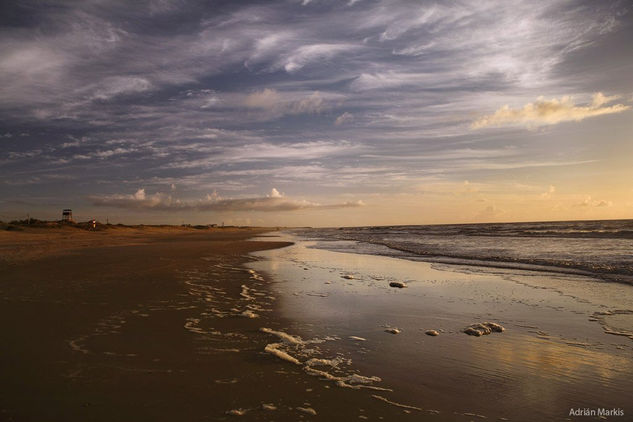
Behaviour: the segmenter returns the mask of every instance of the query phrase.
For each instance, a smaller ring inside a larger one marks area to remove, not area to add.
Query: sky
[[[305,0],[265,1],[112,0],[46,1],[0,2],[0,221],[25,218],[60,219],[62,208],[72,208],[77,220],[95,218],[113,223],[221,224],[283,226],[340,226],[633,218],[633,4],[626,1],[551,0],[547,1]]]

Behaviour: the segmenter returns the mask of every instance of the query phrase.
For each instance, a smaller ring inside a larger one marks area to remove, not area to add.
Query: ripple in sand
[[[317,297],[327,297],[330,295],[326,293],[313,292],[309,292],[305,294],[308,296]]]
[[[238,314],[242,317],[251,319],[258,318],[259,318],[259,315],[249,310],[246,310]]]
[[[317,415],[317,413],[313,408],[309,407],[296,407],[296,411],[297,410],[304,413],[315,416]]]
[[[255,300],[256,298],[250,294],[251,289],[247,286],[246,285],[242,285],[241,288],[240,296],[245,300]]]
[[[185,323],[184,326],[185,329],[193,333],[200,334],[206,334],[206,331],[199,327],[200,319],[196,318],[187,318]]]
[[[84,354],[88,354],[89,352],[90,351],[80,345],[80,341],[81,343],[86,338],[83,336],[76,339],[69,341],[69,346],[70,346],[72,350],[83,353]]]
[[[461,415],[469,417],[476,417],[482,419],[487,419],[487,417],[483,415],[470,412],[464,412],[466,413],[461,413]]]

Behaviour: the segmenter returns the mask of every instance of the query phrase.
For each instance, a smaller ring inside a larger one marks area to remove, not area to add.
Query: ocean
[[[389,256],[442,263],[547,271],[591,276],[606,281],[613,281],[633,284],[633,220],[619,220],[472,224],[424,225],[367,227],[348,227],[324,229],[297,229],[296,234],[318,241],[314,247],[340,251]]]

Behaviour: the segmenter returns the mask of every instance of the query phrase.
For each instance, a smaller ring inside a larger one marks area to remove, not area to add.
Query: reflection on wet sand
[[[469,342],[469,352],[473,357],[482,361],[486,360],[495,362],[497,369],[506,372],[518,372],[526,370],[539,375],[539,377],[564,383],[585,379],[591,379],[594,383],[607,386],[627,373],[633,373],[633,359],[596,349],[587,344],[578,343],[574,344],[543,340],[527,335],[512,338],[510,342],[506,339],[498,340],[497,348],[476,342]]]
[[[633,372],[632,344],[628,337],[609,335],[606,326],[624,328],[631,313],[620,310],[623,304],[633,303],[633,286],[599,283],[585,277],[531,272],[430,264],[387,257],[336,252],[309,247],[314,244],[292,237],[297,244],[288,248],[257,253],[264,260],[251,264],[253,268],[271,276],[280,308],[284,316],[294,321],[291,332],[306,337],[334,337],[338,340],[321,345],[320,353],[326,356],[341,356],[349,362],[349,371],[371,374],[382,380],[380,386],[393,391],[378,395],[383,403],[403,403],[411,408],[431,409],[439,415],[477,416],[515,420],[565,420],[571,407],[585,406],[622,407],[628,403],[627,392],[633,390],[633,383],[628,374]],[[487,336],[474,337],[464,334],[464,327],[490,321],[502,324],[506,329]],[[406,290],[389,287],[394,283],[406,283]],[[384,332],[398,328],[397,337]],[[438,330],[438,336],[425,335],[430,330]]]

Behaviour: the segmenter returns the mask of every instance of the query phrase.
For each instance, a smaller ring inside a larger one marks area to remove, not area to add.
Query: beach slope
[[[240,333],[250,329],[251,318],[240,318],[239,314],[247,309],[239,303],[242,285],[249,282],[251,274],[241,266],[250,251],[287,246],[284,242],[254,242],[247,239],[267,231],[263,229],[211,229],[199,230],[176,227],[118,227],[95,232],[66,227],[54,229],[30,229],[0,232],[0,331],[2,335],[0,402],[1,420],[196,420],[206,415],[222,415],[231,408],[232,392],[221,383],[236,383],[238,376],[248,370],[238,355],[248,348],[262,348],[266,345],[248,344]],[[209,309],[215,309],[219,316],[212,336],[197,325]]]

